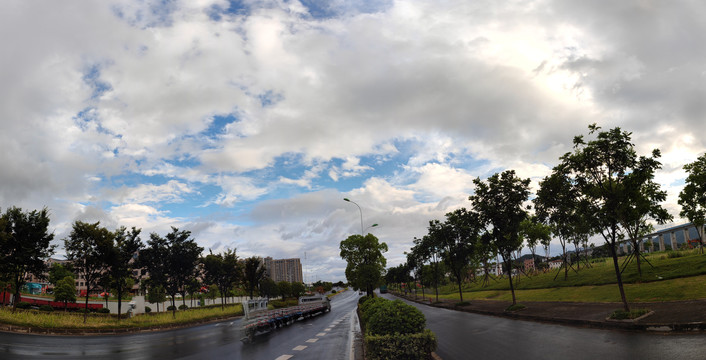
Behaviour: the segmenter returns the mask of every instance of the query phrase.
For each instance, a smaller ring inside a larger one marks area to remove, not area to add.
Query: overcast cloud
[[[549,173],[560,155],[570,150],[572,137],[587,132],[588,123],[631,130],[640,155],[659,147],[664,167],[656,178],[669,193],[667,205],[679,224],[677,198],[685,177],[682,167],[706,150],[706,49],[702,46],[706,25],[706,4],[699,1],[402,1],[193,0],[175,1],[14,1],[0,3],[0,146],[0,207],[49,208],[58,245],[75,220],[100,221],[107,227],[134,226],[164,235],[172,225],[190,231],[201,246],[216,252],[234,248],[240,256],[305,257],[307,279],[343,280],[345,264],[338,256],[338,242],[361,230],[359,208],[342,200],[346,196],[362,206],[364,226],[379,224],[372,232],[389,245],[388,266],[400,264],[414,237],[424,236],[428,222],[468,203],[473,179],[511,168],[536,182]]]

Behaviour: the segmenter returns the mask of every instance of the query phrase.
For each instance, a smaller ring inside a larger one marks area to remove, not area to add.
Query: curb
[[[706,331],[706,322],[674,323],[644,323],[638,324],[634,322],[653,314],[653,311],[636,319],[624,320],[609,320],[601,321],[559,318],[536,315],[523,314],[519,312],[499,312],[460,308],[452,306],[448,307],[435,305],[424,301],[416,300],[392,294],[390,295],[420,304],[433,307],[492,316],[531,321],[551,323],[565,325],[582,326],[595,328],[653,332],[685,332]]]

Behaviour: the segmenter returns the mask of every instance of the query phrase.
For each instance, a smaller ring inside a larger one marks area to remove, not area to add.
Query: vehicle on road
[[[269,310],[266,307],[262,308],[262,301],[257,304],[259,308],[249,301],[243,303],[243,307],[245,315],[243,321],[243,335],[240,341],[247,342],[251,342],[255,336],[266,333],[291,324],[298,320],[310,318],[316,315],[323,313],[330,312],[331,308],[330,299],[324,295],[300,296],[298,305],[279,309]]]

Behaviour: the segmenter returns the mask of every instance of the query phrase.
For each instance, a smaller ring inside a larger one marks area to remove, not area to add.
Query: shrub
[[[509,312],[518,311],[526,308],[527,307],[521,304],[514,304],[516,305],[512,305],[505,309],[505,311]]]
[[[145,306],[145,313],[151,313],[152,309],[148,306]]]
[[[667,254],[669,259],[670,258],[678,258],[683,256],[683,253],[676,251],[670,251]]]
[[[361,320],[366,327],[371,316],[380,309],[381,304],[390,301],[383,298],[369,298],[371,299],[359,305],[359,307],[361,314]],[[368,297],[363,297],[366,298]]]
[[[184,304],[181,305],[177,308],[180,310],[187,310],[188,308],[188,306]]]
[[[166,310],[169,311],[173,311],[177,308],[175,306],[171,305],[169,305]]]
[[[386,359],[397,359],[404,360],[411,359],[415,360],[430,359],[432,352],[436,350],[437,346],[437,341],[434,333],[427,328],[424,332],[412,334],[376,335],[365,335],[366,359],[371,360]]]
[[[415,307],[411,305],[406,304],[400,300],[386,301],[376,305],[376,311],[369,311],[370,315],[366,315],[368,319],[366,325],[367,332],[371,335],[390,335],[395,333],[402,334],[410,334],[422,332],[425,326],[425,318],[422,312]]]
[[[99,308],[97,312],[103,314],[109,314],[110,312],[111,311],[107,308],[101,308],[100,310]]]
[[[335,290],[331,290],[332,295],[333,294],[336,294],[338,292]]]
[[[616,310],[610,314],[609,319],[619,320],[634,319],[646,314],[651,310],[647,309],[634,309],[629,312],[622,310]]]
[[[38,310],[50,312],[54,311],[54,308],[52,306],[48,305],[41,305]]]
[[[21,301],[17,303],[16,308],[23,309],[28,309],[32,306],[31,305],[29,302]]]

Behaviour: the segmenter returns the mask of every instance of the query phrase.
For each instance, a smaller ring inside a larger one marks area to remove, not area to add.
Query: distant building
[[[302,266],[299,258],[283,259],[274,259],[271,257],[265,257],[264,262],[267,276],[276,282],[284,281],[291,282],[298,282],[303,283]]]
[[[556,269],[560,268],[563,262],[562,260],[552,260],[551,262],[550,260],[548,264],[550,269]]]
[[[534,259],[525,259],[524,262],[523,267],[524,265],[524,271],[528,272],[528,271],[532,270],[533,272],[535,269],[535,263]]]

